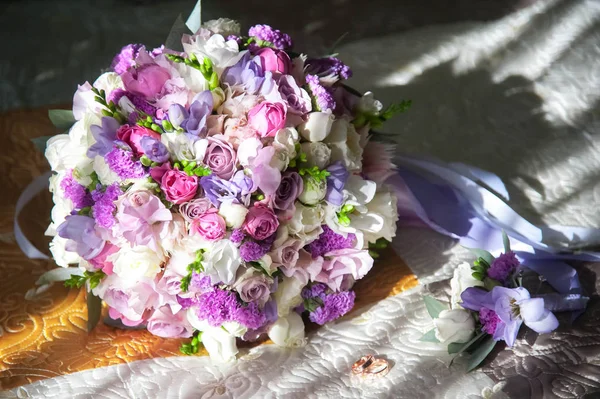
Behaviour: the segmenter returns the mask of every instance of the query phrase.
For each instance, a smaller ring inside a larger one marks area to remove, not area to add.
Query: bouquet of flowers
[[[48,140],[45,154],[51,166],[50,190],[55,204],[47,234],[54,236],[50,248],[68,287],[88,287],[88,304],[105,302],[110,316],[128,326],[142,326],[161,337],[191,337],[192,341],[181,346],[184,353],[195,353],[202,344],[215,359],[230,360],[237,354],[236,339],[253,341],[267,335],[277,345],[296,346],[305,343],[303,315],[321,325],[346,314],[354,305],[353,284],[372,269],[374,251],[394,238],[397,218],[396,197],[384,182],[394,171],[389,147],[371,140],[368,131],[408,107],[406,102],[385,109],[370,93],[360,96],[340,83],[351,76],[351,69],[334,56],[311,58],[293,51],[291,37],[266,25],[255,25],[243,36],[236,21],[221,19],[207,22],[195,34],[183,35],[181,52],[164,46],[150,51],[140,44],[126,45],[115,58],[110,69],[93,83],[80,85],[73,98],[73,111],[51,111],[50,116],[58,127],[70,127],[68,133],[55,136]]]
[[[421,337],[421,341],[442,343],[447,346],[449,354],[460,354],[467,351],[470,355],[466,371],[471,371],[479,365],[494,348],[499,341],[505,341],[508,346],[513,346],[520,328],[523,324],[538,333],[548,333],[556,329],[559,323],[552,311],[569,310],[585,308],[586,299],[575,295],[562,299],[551,293],[540,295],[536,292],[532,293],[522,286],[524,267],[510,249],[508,237],[504,233],[505,252],[496,258],[486,251],[478,249],[471,249],[478,257],[471,268],[466,262],[458,266],[450,283],[452,292],[451,309],[430,296],[424,297],[427,311],[434,320],[434,328]]]

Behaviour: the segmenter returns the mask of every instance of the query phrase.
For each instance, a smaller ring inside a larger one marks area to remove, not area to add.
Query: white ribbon
[[[48,187],[49,183],[49,177],[51,176],[51,172],[47,172],[33,180],[25,189],[19,197],[16,206],[14,218],[14,230],[15,238],[19,247],[26,256],[31,259],[49,259],[49,257],[40,251],[27,239],[19,225],[18,220],[21,211],[35,196]]]

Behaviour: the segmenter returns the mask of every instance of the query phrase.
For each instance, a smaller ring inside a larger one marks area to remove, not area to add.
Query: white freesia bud
[[[301,347],[306,344],[304,324],[301,317],[297,313],[293,312],[284,317],[280,317],[271,327],[268,333],[269,338],[278,346],[291,347]]]
[[[158,253],[145,246],[137,246],[132,248],[123,247],[118,251],[108,257],[108,260],[114,264],[113,272],[121,278],[134,281],[144,277],[154,278],[161,270],[160,266],[164,259],[158,255]]]
[[[225,220],[228,227],[235,229],[240,228],[244,222],[246,216],[248,212],[248,208],[240,204],[224,202],[221,205],[218,212]]]
[[[484,286],[483,282],[472,277],[472,273],[471,266],[467,263],[463,261],[454,271],[454,275],[450,282],[451,288],[451,305],[452,309],[462,309],[461,302],[462,304],[461,293],[470,287]]]
[[[199,162],[199,163],[203,162],[208,145],[208,139],[200,139],[193,141],[183,133],[175,133],[165,133],[161,135],[161,141],[167,148],[172,155],[174,155],[177,160],[183,160]]]
[[[475,322],[469,311],[464,310],[454,309],[452,310],[444,310],[439,314],[438,318],[434,319],[434,324],[436,329],[435,336],[442,344],[455,343],[467,343],[471,338],[475,329]]]
[[[318,180],[311,176],[307,174],[303,176],[303,190],[301,194],[298,198],[303,204],[308,205],[314,205],[321,202],[325,198],[327,187],[326,180],[324,179]]]
[[[369,91],[365,93],[359,100],[357,106],[358,111],[370,114],[378,115],[383,107],[382,103],[374,98],[373,93]]]
[[[320,169],[324,169],[330,162],[331,154],[331,150],[326,144],[318,142],[316,143],[308,143],[306,142],[301,144],[301,149],[304,154],[306,154],[306,162],[303,166],[311,167],[316,166]]]
[[[233,35],[239,36],[240,32],[240,25],[237,21],[227,18],[221,18],[214,20],[210,20],[202,24],[202,27],[210,31],[215,34],[219,34],[227,37]]]
[[[329,134],[332,128],[332,125],[335,119],[334,115],[330,113],[320,112],[313,112],[308,115],[307,121],[298,126],[298,130],[301,136],[306,140],[312,142],[319,142],[324,140]]]

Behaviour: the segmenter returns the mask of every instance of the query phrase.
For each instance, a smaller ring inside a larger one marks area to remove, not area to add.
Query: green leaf
[[[102,302],[100,298],[96,296],[89,290],[87,293],[87,307],[88,315],[87,328],[88,332],[92,331],[97,324],[100,318],[101,314],[102,306]]]
[[[502,234],[504,248],[504,252],[507,253],[511,251],[510,245],[510,241],[505,231],[503,229]]]
[[[83,276],[83,271],[77,267],[60,267],[46,272],[40,276],[36,282],[36,285],[43,285],[55,282],[61,281],[65,281],[69,280],[73,276]]]
[[[497,342],[492,338],[494,337],[490,336],[484,340],[471,355],[467,364],[467,372],[469,372],[476,368],[487,356],[494,348]]]
[[[459,352],[464,345],[464,343],[450,343],[447,349],[449,354],[453,354]]]
[[[31,140],[36,148],[37,149],[41,152],[44,153],[46,149],[47,141],[54,136],[50,135],[48,136],[44,136],[33,138]]]
[[[490,252],[480,249],[474,248],[470,248],[464,247],[467,249],[477,256],[483,259],[490,265],[492,264],[495,258],[494,257]]]
[[[424,296],[424,300],[427,310],[429,314],[433,319],[437,318],[441,312],[441,311],[449,309],[448,308],[448,307],[429,295],[425,295],[427,296]]]
[[[62,110],[58,109],[56,110],[49,110],[48,113],[49,118],[56,128],[63,130],[67,130],[75,123],[75,119],[71,110]]]
[[[85,276],[76,275],[72,275],[69,279],[65,280],[64,285],[69,288],[81,288],[85,283],[87,279]]]
[[[484,286],[488,291],[492,291],[495,286],[502,286],[502,284],[496,280],[487,277],[483,279],[484,285]]]
[[[481,332],[480,333],[476,335],[476,336],[466,343],[460,345],[463,345],[456,349],[456,355],[451,361],[449,365],[450,366],[451,366],[455,359],[462,353],[468,349],[482,337],[485,333]]]
[[[437,343],[441,342],[435,337],[435,333],[436,329],[435,328],[425,333],[420,339],[419,337],[419,341],[426,342],[430,342]]]

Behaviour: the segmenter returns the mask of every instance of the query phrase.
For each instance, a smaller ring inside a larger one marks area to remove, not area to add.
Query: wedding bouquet
[[[150,50],[138,44],[128,45],[115,57],[111,69],[93,83],[80,85],[73,98],[73,111],[52,111],[50,116],[57,126],[70,127],[68,132],[49,139],[45,154],[54,173],[49,182],[55,205],[47,234],[54,237],[49,247],[58,266],[67,267],[67,287],[88,287],[88,298],[99,298],[107,305],[109,316],[128,326],[143,326],[160,337],[190,337],[192,342],[182,345],[182,353],[195,353],[202,344],[213,358],[226,361],[236,357],[236,339],[252,341],[267,335],[276,345],[299,346],[305,342],[303,315],[321,325],[346,314],[354,305],[353,284],[372,269],[374,251],[394,238],[397,218],[396,197],[384,182],[394,171],[390,148],[369,139],[369,131],[408,106],[406,102],[384,109],[371,93],[360,96],[340,83],[351,76],[351,69],[334,56],[311,58],[293,51],[291,37],[266,25],[255,25],[243,36],[238,23],[223,19],[207,22],[194,34],[182,36],[182,51],[163,47]]]

